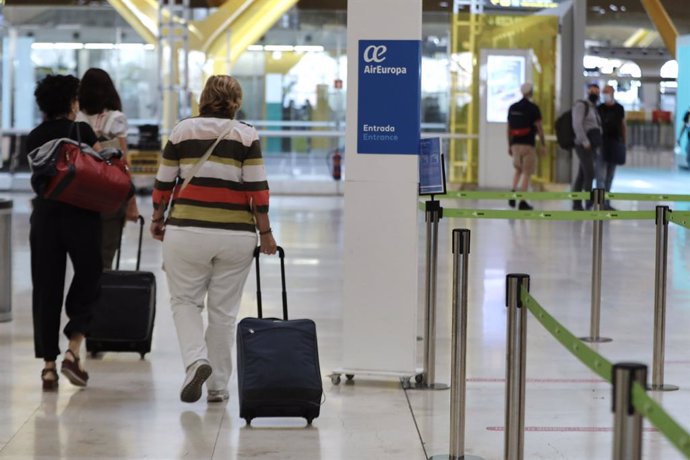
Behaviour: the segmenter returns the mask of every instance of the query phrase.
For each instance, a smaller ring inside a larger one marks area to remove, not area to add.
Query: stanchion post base
[[[435,383],[431,384],[419,383],[408,381],[403,384],[403,389],[418,390],[447,390],[451,387],[449,385],[441,383]]]
[[[664,385],[649,385],[647,389],[649,390],[647,391],[660,391],[664,392],[675,391],[679,390],[679,386],[667,384],[662,384]]]
[[[472,455],[466,455],[458,457],[452,456],[448,454],[443,454],[439,455],[434,455],[430,457],[429,456],[429,460],[485,460],[484,458]]]
[[[613,339],[605,337],[581,337],[580,340],[587,343],[605,343],[612,342]]]

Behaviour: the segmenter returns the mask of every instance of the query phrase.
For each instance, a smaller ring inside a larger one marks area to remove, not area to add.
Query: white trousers
[[[185,369],[199,359],[207,359],[214,370],[206,385],[209,390],[226,390],[232,371],[232,345],[234,341],[235,324],[244,285],[248,275],[257,241],[256,235],[248,232],[197,229],[169,226],[166,230],[163,246],[163,265],[167,276],[173,316]],[[207,307],[208,323],[205,332],[203,319],[204,299]]]

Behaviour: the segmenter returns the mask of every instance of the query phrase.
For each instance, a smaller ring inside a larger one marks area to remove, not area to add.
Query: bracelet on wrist
[[[160,216],[162,217],[156,218],[152,217],[151,220],[152,223],[159,223],[164,221],[165,217],[164,216]]]
[[[272,229],[269,227],[267,230],[263,231],[259,231],[259,235],[262,236],[267,235],[272,233]]]

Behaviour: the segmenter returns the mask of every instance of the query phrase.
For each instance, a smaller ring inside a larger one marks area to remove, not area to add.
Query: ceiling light
[[[55,49],[76,50],[83,49],[85,44],[79,43],[55,43],[33,42],[32,45],[32,49]]]
[[[285,51],[287,52],[294,51],[294,47],[290,45],[265,45],[264,48],[265,51],[273,52],[276,51],[282,52]]]
[[[84,44],[84,49],[100,50],[114,49],[114,44],[110,43],[88,43]]]
[[[322,52],[324,51],[324,47],[319,45],[296,45],[298,46],[294,46],[294,51],[297,52]]]

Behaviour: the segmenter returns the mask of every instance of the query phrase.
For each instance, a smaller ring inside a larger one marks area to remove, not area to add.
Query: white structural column
[[[411,375],[416,369],[416,327],[418,304],[418,229],[417,210],[418,168],[416,155],[374,154],[358,154],[357,146],[359,40],[420,40],[422,25],[422,0],[348,0],[348,74],[345,201],[343,367],[348,372],[398,373]]]
[[[585,53],[585,36],[587,21],[587,0],[569,0],[560,3],[558,9],[554,11],[549,10],[548,14],[560,14],[560,29],[557,54],[559,61],[557,68],[556,82],[558,95],[556,110],[558,114],[570,109],[575,101],[584,97],[586,80],[583,71],[583,61]],[[579,167],[579,163],[573,159],[571,152],[559,149],[557,158],[556,177],[556,182],[572,182]]]

